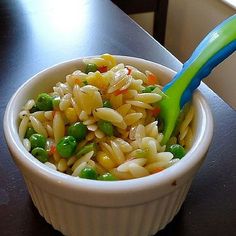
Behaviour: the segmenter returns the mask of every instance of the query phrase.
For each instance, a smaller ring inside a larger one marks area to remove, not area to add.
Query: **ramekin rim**
[[[17,143],[15,138],[12,134],[14,129],[13,125],[7,125],[7,124],[11,118],[11,106],[16,97],[17,94],[28,82],[44,72],[73,61],[80,60],[84,58],[77,58],[75,59],[69,60],[52,66],[45,69],[33,76],[24,83],[20,87],[13,95],[8,103],[4,117],[4,131],[7,142],[12,152],[14,152],[10,142],[12,142],[18,152],[18,156],[23,164],[28,168],[32,168],[37,174],[45,177],[48,181],[65,183],[68,188],[76,188],[80,183],[80,187],[87,191],[91,190],[94,191],[104,191],[109,192],[122,191],[125,189],[140,190],[140,188],[146,189],[160,185],[164,185],[172,179],[176,179],[195,165],[208,149],[212,137],[213,129],[213,118],[209,107],[204,97],[200,91],[196,93],[199,98],[199,102],[205,110],[206,117],[209,121],[208,126],[205,127],[206,136],[202,133],[203,140],[204,142],[201,147],[197,146],[188,153],[186,154],[185,159],[168,168],[164,171],[144,177],[130,180],[112,181],[101,181],[82,179],[64,174],[46,167],[46,166],[35,159],[30,158],[31,154],[25,149],[20,147]],[[169,73],[176,73],[169,68],[157,63],[140,58],[126,56],[114,55],[115,57],[142,61],[160,66],[165,70],[169,71]]]

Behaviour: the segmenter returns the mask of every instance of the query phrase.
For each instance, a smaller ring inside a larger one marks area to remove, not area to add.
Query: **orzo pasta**
[[[79,68],[71,74],[67,75],[64,82],[59,82],[51,89],[51,93],[41,93],[35,98],[28,98],[19,115],[19,135],[25,148],[40,161],[50,168],[76,177],[100,180],[122,180],[142,177],[162,171],[180,160],[191,145],[192,135],[192,123],[194,115],[194,110],[192,104],[187,104],[181,113],[179,120],[173,135],[165,146],[161,144],[163,135],[161,131],[163,126],[158,116],[160,111],[159,102],[164,95],[159,80],[156,75],[149,71],[141,71],[131,65],[117,64],[115,57],[105,53],[99,57],[84,59],[84,68]]]

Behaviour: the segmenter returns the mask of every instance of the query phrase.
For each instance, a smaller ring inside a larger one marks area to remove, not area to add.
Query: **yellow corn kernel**
[[[106,54],[101,55],[101,59],[102,57],[108,64],[108,68],[111,69],[112,68],[117,64],[115,58],[111,55],[106,53]]]
[[[102,90],[106,90],[109,84],[109,82],[108,78],[103,76],[99,71],[96,71],[96,72],[88,76],[87,79],[88,84],[92,85]]]
[[[76,112],[74,108],[69,107],[69,109],[68,107],[65,111],[65,115],[67,119],[69,122],[70,123],[75,123],[77,120],[77,116]]]
[[[99,153],[98,151],[96,158],[99,164],[106,169],[109,170],[115,167],[115,164],[109,156],[105,153],[101,151]]]

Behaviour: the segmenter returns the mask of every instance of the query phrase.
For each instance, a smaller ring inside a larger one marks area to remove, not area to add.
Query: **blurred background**
[[[236,0],[162,0],[142,0],[138,1],[130,0],[111,0],[124,11],[135,21],[150,34],[163,45],[176,57],[183,63],[189,58],[195,48],[209,31],[226,18],[234,14],[236,10]],[[216,68],[204,82],[224,100],[236,110],[236,80],[235,76],[236,72],[236,55],[234,53]]]

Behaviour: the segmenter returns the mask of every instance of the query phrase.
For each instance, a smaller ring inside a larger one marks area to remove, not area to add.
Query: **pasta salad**
[[[180,160],[185,154],[191,144],[192,138],[192,123],[194,115],[194,110],[192,104],[187,104],[181,113],[174,133],[166,145],[161,144],[163,135],[161,132],[163,124],[158,116],[160,112],[159,102],[165,95],[162,91],[162,87],[159,83],[159,78],[149,70],[141,71],[131,65],[126,65],[122,63],[117,64],[115,57],[109,54],[104,54],[99,57],[83,59],[84,68],[81,68],[66,76],[65,81],[56,83],[50,93],[40,93],[37,97],[28,100],[19,114],[19,135],[25,148],[37,159],[52,169],[77,177],[89,179],[109,181],[116,180],[123,180],[142,177],[162,171]]]

